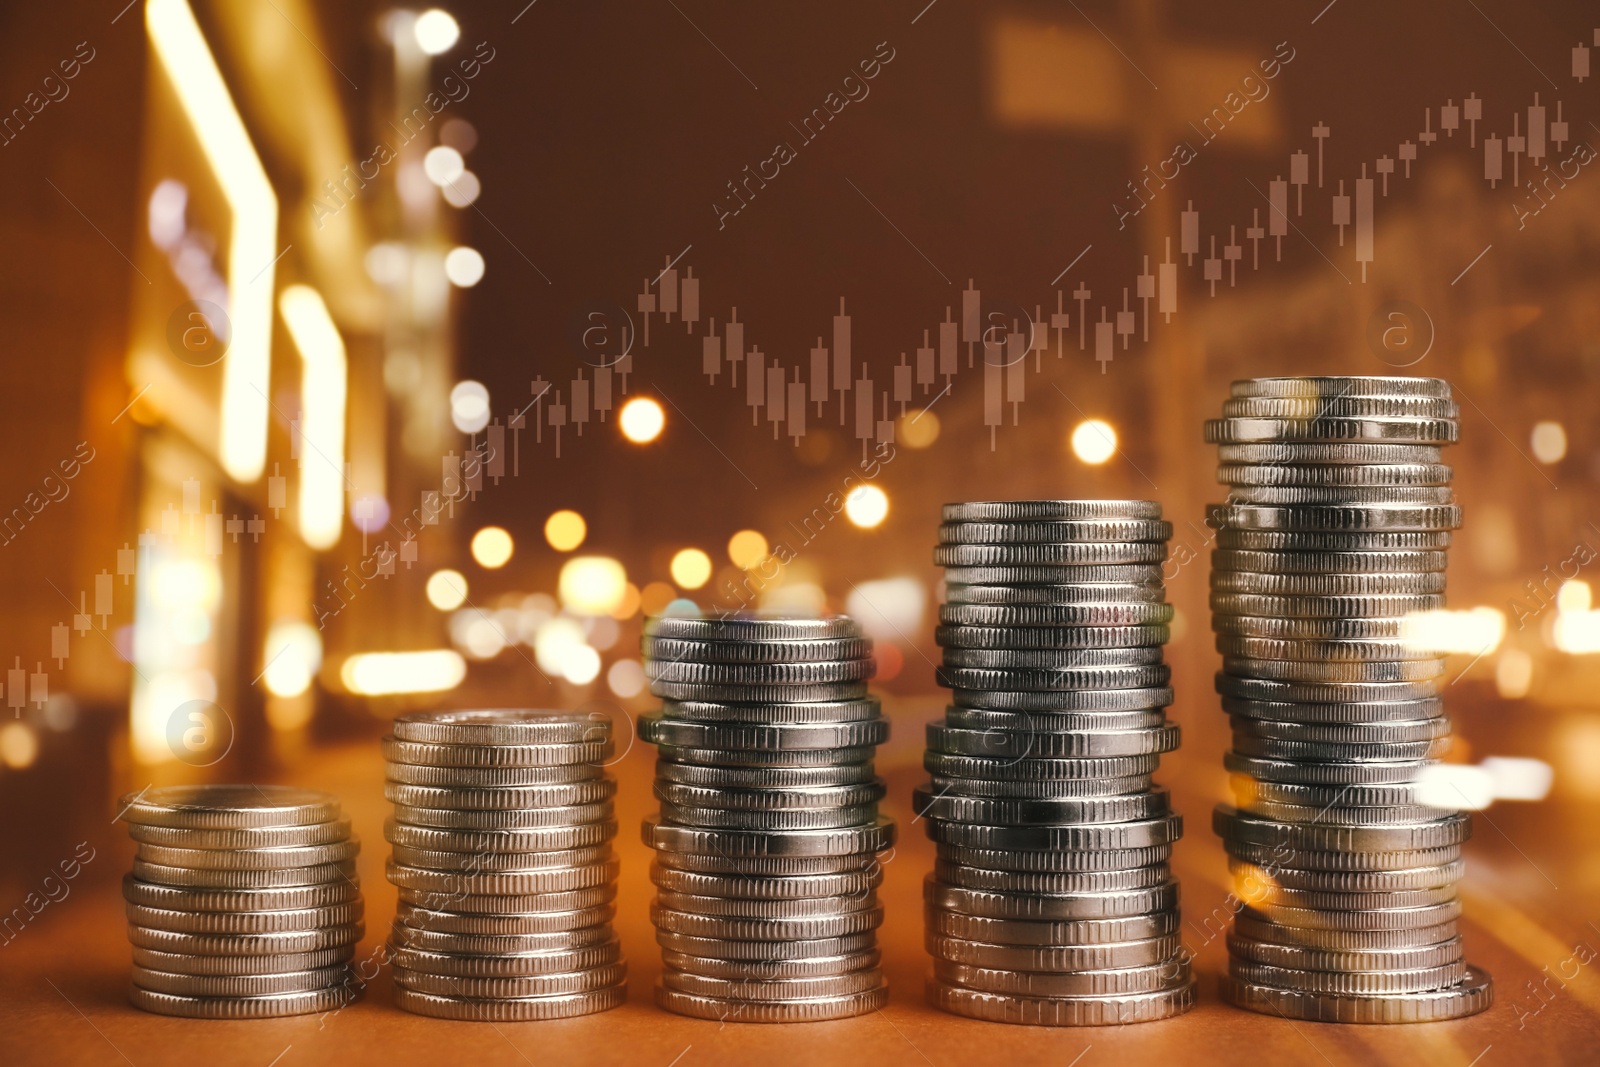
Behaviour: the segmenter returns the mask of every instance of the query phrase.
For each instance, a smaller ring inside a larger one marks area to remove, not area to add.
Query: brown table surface
[[[880,935],[892,998],[884,1010],[853,1020],[803,1025],[722,1024],[681,1018],[656,1008],[651,995],[660,965],[647,914],[649,856],[635,830],[650,808],[651,751],[641,745],[619,762],[622,876],[617,925],[630,965],[630,1002],[615,1011],[568,1021],[490,1024],[430,1020],[394,1008],[389,974],[379,973],[360,1000],[336,1014],[251,1022],[168,1019],[133,1009],[126,1000],[129,954],[116,878],[85,883],[0,950],[0,1064],[201,1064],[292,1067],[308,1064],[641,1064],[652,1067],[722,1064],[1097,1064],[1115,1062],[1478,1065],[1600,1062],[1600,965],[1570,963],[1576,945],[1600,947],[1599,866],[1591,808],[1502,804],[1478,820],[1463,891],[1469,958],[1497,978],[1497,1004],[1480,1016],[1451,1023],[1379,1027],[1300,1023],[1238,1011],[1218,1000],[1217,979],[1224,970],[1225,862],[1209,826],[1209,807],[1223,795],[1220,761],[1188,759],[1166,776],[1189,828],[1173,863],[1183,885],[1186,943],[1196,952],[1201,1002],[1176,1020],[1124,1027],[1056,1029],[970,1021],[933,1010],[922,999],[928,964],[922,945],[921,881],[932,865],[932,846],[911,822],[910,791],[921,776],[919,731],[899,730],[878,761],[892,787],[887,809],[902,823],[902,841],[887,865],[882,895],[888,914]],[[381,945],[397,895],[384,878],[382,766],[375,743],[316,750],[300,762],[294,780],[338,792],[367,847],[360,860],[368,921],[359,959]],[[126,871],[131,850],[120,827],[109,828],[96,864]]]

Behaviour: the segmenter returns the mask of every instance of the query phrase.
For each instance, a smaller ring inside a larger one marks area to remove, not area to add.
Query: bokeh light
[[[475,249],[465,246],[457,246],[447,253],[444,260],[444,270],[447,278],[452,284],[462,288],[469,288],[476,285],[485,274],[486,266],[483,256]]]
[[[1552,465],[1558,463],[1566,456],[1568,446],[1567,435],[1563,425],[1559,422],[1547,420],[1535,423],[1530,435],[1530,446],[1534,456],[1541,464]]]
[[[31,765],[37,757],[38,747],[37,739],[32,729],[25,723],[13,721],[0,728],[0,762],[13,769],[22,769]]]
[[[460,36],[460,28],[455,18],[441,9],[434,8],[425,11],[417,17],[413,25],[413,32],[418,46],[428,55],[439,55],[453,47]]]
[[[322,661],[323,647],[320,632],[310,624],[299,620],[283,620],[273,624],[267,633],[263,653],[265,665],[261,678],[269,692],[276,696],[287,698],[297,697],[308,690]]]
[[[912,412],[901,417],[897,429],[897,439],[908,448],[918,450],[927,448],[936,442],[940,434],[941,426],[938,417],[931,411]]]
[[[489,394],[487,388],[477,381],[463,379],[453,387],[450,394],[451,422],[460,432],[474,434],[481,431],[487,426],[490,416]]]
[[[471,553],[475,561],[487,569],[497,569],[503,566],[511,559],[514,549],[514,542],[508,531],[498,526],[486,526],[475,533],[470,544]]]
[[[460,607],[467,597],[469,588],[465,576],[455,569],[445,568],[434,572],[427,581],[425,591],[429,603],[435,608],[441,611],[451,611]]]
[[[853,525],[865,529],[876,528],[886,519],[889,509],[889,501],[886,493],[876,486],[864,485],[856,488],[849,493],[845,502],[845,513],[847,518]]]
[[[665,422],[664,411],[658,402],[649,397],[637,397],[628,401],[620,410],[618,418],[621,431],[629,441],[642,444],[651,442],[661,435]]]
[[[625,597],[627,585],[626,572],[621,563],[614,559],[602,556],[579,556],[568,560],[563,566],[558,577],[558,593],[563,606],[572,612],[588,615],[611,614]]]
[[[1073,430],[1070,440],[1072,451],[1078,459],[1087,464],[1096,465],[1106,462],[1117,450],[1117,436],[1115,430],[1108,422],[1098,419],[1089,419],[1082,422]]]
[[[768,540],[758,531],[747,529],[735,533],[729,540],[727,547],[728,557],[733,564],[743,569],[748,569],[754,567],[767,557],[769,550]]]
[[[641,663],[636,660],[626,659],[614,662],[607,672],[607,684],[613,694],[622,699],[632,698],[643,692],[646,682],[646,675]]]
[[[438,145],[429,149],[423,159],[424,172],[434,184],[443,187],[457,180],[465,172],[465,163],[460,151],[445,145]]]
[[[702,550],[695,548],[686,548],[677,552],[672,558],[669,569],[676,584],[686,589],[697,589],[705,585],[712,573],[712,565],[709,556]]]
[[[546,521],[544,528],[545,537],[549,545],[556,550],[564,552],[571,551],[580,546],[586,538],[587,528],[586,523],[581,514],[569,509],[562,509],[551,514]]]
[[[640,591],[640,610],[647,616],[659,616],[676,596],[676,590],[667,582],[656,581],[648,584]]]

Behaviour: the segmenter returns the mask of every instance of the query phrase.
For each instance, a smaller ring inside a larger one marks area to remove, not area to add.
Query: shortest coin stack
[[[682,1015],[746,1022],[799,1022],[850,1017],[881,1008],[888,998],[875,937],[884,912],[875,892],[883,874],[875,855],[893,843],[895,826],[877,813],[886,786],[874,773],[873,754],[889,733],[877,701],[867,697],[871,645],[852,619],[737,615],[719,618],[659,618],[646,623],[644,650],[653,694],[666,700],[661,714],[640,717],[640,737],[659,746],[655,788],[661,815],[645,821],[644,839],[657,853],[651,876],[659,891],[651,912],[665,963],[657,1003]]]
[[[611,844],[617,829],[612,804],[615,788],[602,763],[613,754],[612,724],[600,715],[513,709],[409,713],[398,718],[383,745],[387,768],[386,797],[396,805],[384,833],[393,848],[387,878],[399,888],[399,903],[391,934],[397,1005],[420,1015],[474,1021],[528,1021],[580,1016],[616,1007],[626,1000],[626,969],[613,928],[618,867]]]
[[[157,1014],[196,1018],[249,1019],[325,1012],[341,1008],[358,994],[349,963],[364,931],[362,899],[353,861],[360,848],[335,797],[325,793],[283,786],[213,785],[153,788],[120,799],[120,815],[137,847],[133,867],[122,883],[133,954],[131,1002]]]

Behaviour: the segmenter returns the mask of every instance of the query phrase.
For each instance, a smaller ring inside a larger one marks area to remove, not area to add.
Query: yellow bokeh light
[[[441,611],[451,611],[461,606],[466,600],[469,588],[466,578],[457,570],[446,568],[434,572],[429,578],[425,587],[425,592],[430,605]]]
[[[674,581],[680,586],[686,589],[696,589],[706,584],[712,574],[712,565],[709,556],[702,550],[695,548],[685,548],[676,553],[672,558],[669,569]]]
[[[587,528],[585,520],[578,512],[568,509],[562,509],[551,514],[545,523],[544,532],[547,541],[553,549],[564,552],[573,550],[580,546],[586,538]]]
[[[941,426],[938,418],[931,410],[906,414],[900,418],[898,428],[898,439],[908,448],[915,450],[925,449],[933,444],[939,437]]]
[[[0,760],[13,769],[22,769],[32,764],[37,757],[38,743],[32,728],[20,722],[11,722],[0,728]]]
[[[558,593],[563,606],[572,612],[588,615],[610,615],[625,598],[628,585],[624,566],[615,559],[601,556],[579,556],[569,560],[563,565],[558,578]]]
[[[488,569],[496,569],[505,565],[512,556],[514,545],[511,535],[503,528],[496,526],[488,526],[481,529],[473,536],[470,547],[473,558],[482,566]]]
[[[676,592],[670,583],[656,581],[647,584],[640,592],[640,610],[647,616],[659,616],[671,601],[676,598]]]
[[[626,584],[622,598],[609,614],[615,619],[622,620],[630,618],[640,611],[642,599],[641,591],[632,582]]]
[[[883,490],[875,486],[863,485],[851,491],[845,502],[845,513],[850,522],[856,526],[865,529],[876,528],[886,519],[889,509],[889,500]]]
[[[1088,419],[1078,424],[1071,436],[1070,442],[1073,453],[1084,463],[1096,465],[1106,462],[1116,452],[1118,443],[1115,429],[1106,421],[1098,419]]]
[[[624,404],[619,413],[619,425],[624,436],[634,443],[648,443],[660,436],[665,424],[664,411],[658,402],[648,397],[637,397]]]
[[[768,540],[758,531],[746,529],[735,533],[728,542],[727,551],[730,560],[734,565],[744,569],[752,568],[765,559],[769,551]]]

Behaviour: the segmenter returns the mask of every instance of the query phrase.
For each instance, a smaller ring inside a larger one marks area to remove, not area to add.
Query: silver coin
[[[959,626],[938,626],[935,632],[936,643],[945,648],[958,648],[1004,650],[1061,650],[1139,648],[1162,645],[1169,639],[1170,631],[1166,625],[1057,627],[1025,626]]]
[[[872,824],[877,817],[878,808],[876,803],[840,807],[757,810],[747,810],[712,807],[682,807],[663,802],[658,811],[662,823],[695,828],[764,831],[815,830],[844,828]]]
[[[167,953],[201,956],[276,956],[311,952],[352,944],[360,940],[364,933],[363,924],[356,922],[340,926],[300,931],[282,931],[241,935],[221,935],[189,933],[164,930],[130,924],[128,928],[129,942],[137,948],[153,949]]]
[[[1238,756],[1269,760],[1321,763],[1387,763],[1438,758],[1448,751],[1451,738],[1446,737],[1427,742],[1359,745],[1346,743],[1331,744],[1265,739],[1239,735],[1234,738],[1232,752]]]
[[[482,832],[495,831],[515,831],[540,828],[563,827],[614,821],[614,805],[608,801],[579,805],[499,810],[467,810],[415,807],[402,804],[394,804],[394,816],[397,821],[419,827]]]
[[[660,907],[672,912],[686,912],[705,917],[745,920],[782,920],[837,916],[881,908],[875,892],[868,890],[863,893],[843,896],[817,896],[805,898],[749,899],[727,895],[706,895],[662,890],[657,893],[656,902]]]
[[[608,941],[578,949],[544,952],[530,952],[481,956],[450,954],[400,946],[392,947],[393,963],[397,969],[443,977],[460,978],[514,978],[561,975],[619,964],[623,959],[620,944],[614,937]]]
[[[1447,736],[1450,732],[1450,720],[1442,716],[1416,720],[1399,720],[1364,723],[1324,724],[1232,717],[1230,721],[1233,730],[1240,735],[1324,744],[1382,744],[1423,742]]]
[[[653,688],[671,684],[685,684],[719,686],[808,686],[865,681],[874,675],[874,662],[870,657],[846,660],[768,663],[702,663],[680,660],[648,659],[644,668]]]
[[[1174,611],[1172,605],[1161,603],[1044,605],[1018,606],[945,603],[940,606],[937,620],[944,625],[968,625],[1005,627],[1032,626],[1053,627],[1090,626],[1165,625],[1171,621]]]
[[[392,845],[391,856],[395,864],[447,872],[482,873],[529,872],[584,867],[603,862],[611,858],[611,845],[607,844],[555,850],[507,853],[459,852]]]
[[[665,948],[661,954],[665,973],[691,975],[737,982],[752,981],[760,982],[839,976],[877,969],[882,954],[874,948],[848,954],[779,960],[729,960],[691,955]]]
[[[1211,609],[1218,614],[1304,618],[1359,618],[1403,616],[1443,608],[1445,600],[1442,594],[1336,596],[1283,595],[1214,592],[1209,597]]]
[[[499,1000],[511,998],[560,996],[610,988],[623,983],[626,977],[626,964],[618,962],[576,971],[548,974],[475,977],[440,975],[399,967],[394,970],[395,985],[416,992],[481,1000]]]
[[[937,684],[956,689],[990,689],[1004,691],[1047,692],[1122,689],[1142,689],[1165,686],[1171,678],[1170,668],[1162,663],[1143,666],[1087,668],[994,670],[974,668],[940,666],[936,668]]]
[[[1230,857],[1271,870],[1285,867],[1297,870],[1314,870],[1340,872],[1402,871],[1425,867],[1436,867],[1460,859],[1461,846],[1453,845],[1432,848],[1382,851],[1331,851],[1298,849],[1291,846],[1237,840],[1223,838],[1224,849]]]
[[[1229,977],[1222,981],[1222,996],[1229,1002],[1246,1009],[1290,1019],[1353,1023],[1383,1023],[1426,1022],[1460,1018],[1485,1010],[1493,1001],[1493,979],[1485,972],[1469,966],[1466,979],[1458,985],[1445,989],[1418,993],[1357,996],[1275,989]]]
[[[862,637],[859,625],[845,614],[809,617],[757,612],[742,612],[713,617],[662,616],[646,618],[644,626],[645,637],[687,640],[758,641],[785,640],[825,640]]]
[[[952,583],[946,582],[946,601],[953,604],[999,605],[1054,605],[1128,603],[1158,603],[1164,601],[1165,593],[1162,584],[1135,585],[1124,583],[1077,584],[979,585]]]
[[[1427,574],[1442,574],[1446,567],[1447,553],[1436,550],[1351,551],[1267,551],[1217,548],[1212,551],[1213,574],[1218,576],[1231,572],[1247,572],[1260,575],[1361,575],[1416,576]]]
[[[1449,530],[1423,531],[1389,530],[1330,531],[1247,529],[1225,526],[1216,529],[1214,540],[1218,550],[1270,551],[1301,554],[1321,552],[1345,554],[1362,554],[1378,552],[1432,552],[1447,549],[1453,541]]]
[[[461,811],[516,810],[589,804],[611,800],[617,787],[614,781],[597,776],[592,779],[564,784],[468,787],[439,787],[390,782],[384,786],[384,797],[394,804],[409,807]]]
[[[1212,614],[1212,629],[1218,636],[1245,637],[1272,640],[1321,641],[1402,641],[1406,638],[1407,624],[1403,618],[1297,618],[1236,614]]]
[[[1378,703],[1435,699],[1438,695],[1438,685],[1433,681],[1356,683],[1312,683],[1279,681],[1268,679],[1234,678],[1220,672],[1215,678],[1216,689],[1221,695],[1268,702],[1341,703]]]
[[[1296,907],[1330,911],[1360,911],[1371,908],[1410,908],[1450,902],[1458,899],[1456,886],[1450,885],[1419,889],[1357,893],[1347,892],[1343,893],[1288,889],[1263,879],[1255,879],[1238,895],[1253,906],[1268,910],[1279,907]]]
[[[1223,671],[1236,676],[1262,678],[1301,682],[1411,682],[1437,679],[1446,672],[1443,659],[1378,662],[1332,662],[1248,659],[1244,657],[1224,656]]]
[[[1335,662],[1413,661],[1436,658],[1437,651],[1419,647],[1412,641],[1375,639],[1341,640],[1286,639],[1257,637],[1218,635],[1214,644],[1219,653],[1231,658],[1309,662],[1321,660]]]
[[[362,900],[311,908],[251,912],[184,911],[125,902],[125,914],[130,924],[167,931],[206,934],[246,934],[311,931],[326,927],[342,926],[360,922],[363,915]]]
[[[952,691],[952,699],[956,706],[984,710],[1049,712],[1109,712],[1152,709],[1168,706],[1174,701],[1174,691],[1169,687],[1104,690],[1012,691],[957,688]]]
[[[1173,846],[1166,844],[1147,847],[1094,849],[1066,851],[1048,849],[980,848],[938,843],[938,856],[944,860],[984,869],[1024,873],[1069,873],[1125,870],[1168,862]]]
[[[759,725],[777,725],[856,722],[878,718],[881,714],[881,704],[871,697],[861,700],[840,702],[784,703],[754,705],[746,703],[718,703],[698,701],[664,701],[662,711],[663,717],[677,721],[732,722]]]
[[[949,1013],[986,1021],[1051,1026],[1119,1025],[1172,1018],[1188,1011],[1196,1003],[1196,982],[1187,978],[1180,985],[1158,991],[1092,996],[1024,997],[1013,994],[994,994],[946,984],[935,979],[927,984],[927,996],[930,1004]]]
[[[942,567],[1000,567],[1030,566],[1159,564],[1167,558],[1167,544],[1162,541],[1127,542],[1079,541],[1055,544],[946,544],[935,547],[933,562]]]
[[[840,897],[855,900],[866,900],[883,879],[882,866],[831,874],[759,877],[701,873],[674,869],[653,862],[650,871],[651,881],[663,892],[705,898],[736,898],[740,903],[806,901],[810,898]]]
[[[1443,571],[1428,571],[1404,573],[1375,572],[1303,574],[1214,569],[1211,576],[1211,588],[1216,592],[1288,596],[1314,596],[1421,595],[1442,593],[1447,585]]]
[[[1368,807],[1401,808],[1420,805],[1415,783],[1354,785],[1321,785],[1282,783],[1253,780],[1243,775],[1236,775],[1230,783],[1236,798],[1242,807],[1259,802],[1313,807],[1321,809],[1339,806],[1354,808]]]
[[[1035,731],[1049,732],[1076,731],[1147,730],[1166,725],[1165,712],[1160,708],[1118,712],[1042,712],[1038,713],[998,711],[951,706],[946,709],[945,722],[947,726],[972,730]]]
[[[1433,532],[1454,530],[1461,525],[1461,507],[1453,504],[1393,504],[1277,506],[1237,504],[1209,506],[1207,523],[1215,528],[1295,532]]]
[[[615,820],[577,825],[477,831],[414,826],[391,819],[385,822],[384,836],[391,844],[417,849],[429,849],[455,853],[520,853],[587,848],[604,844],[616,836],[617,824]]]
[[[1443,446],[1436,444],[1358,442],[1261,442],[1257,443],[1218,444],[1218,457],[1221,464],[1264,464],[1294,466],[1351,465],[1441,464]]]
[[[1230,857],[1229,867],[1235,879],[1260,877],[1264,869],[1276,884],[1287,889],[1326,892],[1379,892],[1422,889],[1454,885],[1464,875],[1465,865],[1457,858],[1426,866],[1379,871],[1308,870],[1285,865],[1280,858],[1257,864]]]
[[[396,740],[423,743],[496,746],[511,745],[606,742],[612,738],[612,723],[604,714],[587,714],[537,709],[498,708],[462,710],[405,712],[395,717],[392,729]]]
[[[1438,444],[1453,443],[1459,439],[1459,424],[1453,419],[1393,417],[1291,419],[1260,417],[1239,417],[1205,420],[1204,437],[1207,443],[1218,443],[1366,441]]]
[[[1272,988],[1341,995],[1375,996],[1426,992],[1460,984],[1466,978],[1467,968],[1465,961],[1419,970],[1345,973],[1311,972],[1234,960],[1229,965],[1229,976],[1242,982]]]
[[[973,668],[1007,670],[1028,669],[1056,670],[1074,668],[1084,669],[1147,666],[1162,663],[1162,649],[1158,646],[1103,649],[1084,649],[1000,650],[947,648],[941,655],[945,668]]]
[[[1376,464],[1367,463],[1291,464],[1251,463],[1235,464],[1224,463],[1217,469],[1217,482],[1237,486],[1316,486],[1333,488],[1354,487],[1447,486],[1452,481],[1452,468],[1441,463],[1398,463]]]
[[[608,923],[583,928],[541,933],[501,934],[456,933],[430,929],[409,927],[397,921],[391,926],[390,941],[393,945],[432,952],[467,955],[499,955],[529,953],[567,952],[595,946],[611,940],[615,937]]]
[[[1253,940],[1230,933],[1226,939],[1231,959],[1304,972],[1343,973],[1374,973],[1415,970],[1449,965],[1464,961],[1464,946],[1459,936],[1433,945],[1383,949],[1349,950],[1344,951]]]
[[[200,870],[252,871],[282,869],[300,869],[344,862],[353,859],[360,851],[360,841],[347,840],[323,845],[292,847],[248,849],[194,849],[141,843],[136,846],[136,860],[149,864]]]
[[[1133,730],[1015,733],[993,730],[975,731],[931,723],[926,729],[928,751],[945,754],[980,756],[995,758],[1085,758],[1144,755],[1174,751],[1179,747],[1180,729],[1175,723],[1148,730]]]
[[[738,664],[761,663],[791,663],[857,660],[871,656],[872,642],[866,638],[845,638],[814,640],[688,640],[647,637],[643,641],[643,653],[650,661]]]
[[[592,908],[611,903],[616,899],[617,887],[612,883],[585,888],[541,893],[509,894],[476,894],[457,891],[438,891],[398,888],[399,905],[433,911],[440,910],[463,915],[496,915],[510,913],[528,913],[544,911],[571,911]]]
[[[1228,503],[1279,506],[1322,505],[1341,506],[1364,506],[1372,504],[1447,505],[1454,502],[1454,492],[1447,486],[1348,487],[1294,486],[1242,486],[1232,488],[1228,494]]]
[[[130,1002],[136,1007],[152,1013],[177,1017],[207,1019],[262,1019],[334,1011],[348,1004],[358,995],[356,990],[340,985],[311,991],[238,997],[214,996],[191,996],[158,992],[134,986],[129,989]]]
[[[1163,566],[1151,564],[1061,565],[1037,564],[1013,566],[949,566],[944,569],[944,581],[949,584],[1000,585],[1118,583],[1148,587],[1159,586],[1163,580]]]
[[[918,816],[937,820],[999,825],[1023,825],[1037,822],[1050,823],[1119,823],[1149,819],[1166,814],[1171,808],[1166,790],[1155,790],[1131,795],[1060,800],[1008,800],[966,797],[939,793],[924,785],[913,790],[912,807]]]
[[[1335,826],[1274,821],[1240,813],[1233,806],[1222,804],[1214,808],[1212,823],[1215,832],[1231,841],[1273,845],[1281,844],[1299,850],[1324,851],[1348,851],[1356,853],[1430,849],[1461,844],[1471,837],[1471,817],[1465,813],[1451,814],[1432,820],[1407,826]]]
[[[662,824],[649,816],[643,823],[643,839],[650,847],[671,852],[704,853],[727,857],[799,856],[830,856],[880,852],[895,844],[895,823],[884,816],[869,825],[833,829],[782,831],[706,830]]]
[[[1177,881],[1170,881],[1151,888],[1120,892],[1046,896],[1029,893],[1007,893],[977,890],[944,884],[929,875],[924,882],[924,900],[929,906],[940,910],[995,919],[1041,921],[1063,921],[1093,919],[1124,919],[1156,912],[1176,913],[1178,894]]]
[[[158,971],[135,965],[131,974],[133,986],[152,992],[191,997],[244,997],[307,992],[322,990],[352,982],[357,977],[354,969],[345,962],[317,969],[292,971],[274,974],[227,975],[207,976]]]
[[[1458,899],[1435,904],[1406,907],[1375,907],[1352,911],[1339,911],[1283,905],[1249,905],[1240,912],[1259,922],[1266,922],[1303,929],[1330,930],[1410,930],[1428,926],[1436,926],[1460,918],[1462,908]]]
[[[687,807],[713,807],[731,810],[762,811],[827,808],[875,803],[886,795],[887,785],[880,777],[865,783],[803,789],[756,789],[734,790],[691,786],[670,782],[656,782],[652,793],[663,803]]]
[[[543,910],[528,912],[515,912],[508,910],[495,914],[474,914],[440,911],[402,904],[396,909],[395,924],[409,928],[453,934],[496,935],[550,934],[590,928],[611,923],[615,916],[615,906],[609,903],[587,908],[561,911]]]
[[[1172,524],[1163,520],[1087,519],[1083,520],[1046,520],[993,522],[969,521],[941,523],[937,531],[939,544],[1054,544],[1083,542],[1114,543],[1143,542],[1165,542],[1172,537]]]
[[[659,759],[656,768],[656,781],[699,787],[721,789],[806,789],[870,783],[876,778],[872,760],[811,767],[739,767],[705,766]]]
[[[395,1005],[403,1010],[428,1017],[454,1020],[491,1022],[530,1021],[571,1018],[610,1010],[626,1002],[627,992],[624,983],[606,988],[584,992],[550,996],[483,999],[441,996],[398,986],[394,992]]]
[[[696,873],[750,877],[780,877],[837,874],[882,870],[873,853],[859,853],[844,855],[793,856],[733,856],[710,853],[693,853],[658,850],[655,859],[656,864],[665,868]]]
[[[1184,979],[1183,970],[1171,962],[1135,967],[1054,974],[992,969],[937,959],[932,962],[935,980],[944,984],[986,993],[1025,997],[1087,997],[1158,991]]]
[[[1233,716],[1267,722],[1334,725],[1350,723],[1376,723],[1433,719],[1444,715],[1443,700],[1437,697],[1413,700],[1330,703],[1300,703],[1284,701],[1254,700],[1225,696],[1221,700],[1222,710]]]
[[[1247,800],[1238,806],[1252,816],[1281,821],[1327,824],[1335,826],[1390,825],[1415,823],[1437,818],[1444,812],[1439,808],[1419,804],[1388,807],[1341,807],[1281,804],[1258,800]]]
[[[418,742],[385,737],[382,742],[382,756],[390,762],[450,767],[540,767],[552,768],[547,782],[552,784],[582,780],[599,776],[595,765],[614,756],[614,745],[611,739],[561,743],[508,744],[442,744]]]
[[[1024,800],[1065,800],[1083,798],[1120,796],[1142,792],[1153,787],[1151,774],[1141,774],[1129,776],[1029,781],[972,779],[933,775],[929,785],[935,793],[941,795]]]
[[[392,860],[386,865],[387,880],[399,887],[420,892],[473,895],[513,895],[571,891],[605,885],[617,879],[619,863],[613,858],[601,862],[528,871],[468,871],[436,870],[412,866]]]
[[[661,932],[721,940],[760,942],[786,942],[792,940],[816,940],[854,935],[876,930],[882,923],[884,912],[882,905],[831,915],[819,915],[778,919],[748,919],[675,911],[653,902],[650,909],[651,923]]]
[[[880,745],[889,739],[889,720],[881,718],[852,722],[791,725],[760,725],[682,721],[666,718],[659,714],[644,714],[638,720],[640,738],[649,743],[683,747],[700,747],[716,749],[740,749],[747,748],[780,751],[799,749],[834,749]]]
[[[198,955],[184,951],[172,951],[132,946],[132,959],[135,967],[168,974],[197,978],[252,977],[287,975],[345,965],[353,958],[356,946],[353,942],[331,948],[305,952],[257,955]]]
[[[941,519],[945,522],[1017,522],[1105,520],[1153,520],[1161,518],[1161,507],[1158,501],[1140,500],[1087,499],[1083,500],[1036,500],[976,501],[944,504],[941,510]]]
[[[1168,934],[1132,942],[1073,945],[1020,945],[991,943],[937,934],[929,930],[925,935],[925,948],[935,959],[984,968],[1035,973],[1051,973],[1122,969],[1132,967],[1165,964],[1183,948],[1177,934]]]
[[[1458,419],[1460,405],[1448,398],[1408,395],[1393,395],[1372,397],[1353,395],[1308,397],[1236,397],[1223,402],[1223,418],[1260,418],[1297,420],[1331,418],[1387,418]]]
[[[122,880],[123,897],[127,903],[149,907],[194,912],[255,912],[315,908],[347,903],[360,898],[359,882],[342,880],[314,885],[271,888],[226,890],[191,889],[143,881],[129,873]]]
[[[1434,945],[1457,936],[1457,928],[1454,920],[1436,925],[1395,930],[1333,930],[1300,928],[1258,921],[1244,913],[1235,917],[1234,930],[1241,937],[1283,944],[1302,945],[1339,951],[1355,951],[1401,947]]]
[[[997,870],[969,866],[940,858],[936,862],[932,877],[942,885],[963,890],[998,894],[1025,899],[1033,895],[1063,897],[1104,894],[1117,894],[1150,889],[1168,884],[1173,878],[1165,863],[1114,871],[1053,872],[1024,872]]]
[[[1154,754],[1073,759],[1041,758],[1015,758],[1007,759],[948,754],[936,751],[925,751],[924,766],[933,776],[990,781],[1049,781],[1112,778],[1151,774],[1159,764],[1159,756]]]
[[[1002,826],[951,822],[935,819],[927,820],[927,835],[937,843],[976,849],[1056,850],[1091,851],[1127,850],[1170,844],[1182,837],[1182,817],[1174,814],[1154,818],[1107,824],[1041,824],[1021,826]]]
[[[760,1001],[702,996],[659,985],[655,991],[656,1003],[663,1009],[689,1017],[727,1022],[762,1023],[799,1023],[850,1018],[879,1010],[889,1002],[887,986],[848,995],[814,997],[785,1001]]]
[[[548,785],[552,768],[540,767],[437,767],[425,765],[388,762],[386,766],[386,778],[389,783],[445,788],[484,788],[540,786],[551,791],[552,795],[561,795],[561,790],[566,790],[572,795],[582,795],[584,786],[597,786],[604,779],[594,776],[564,785]]]
[[[264,785],[199,785],[149,788],[118,798],[118,819],[132,824],[194,829],[242,829],[254,827],[301,825],[328,822],[339,817],[338,799],[324,792],[288,786]]]
[[[660,979],[665,988],[686,994],[730,1001],[759,1003],[786,1002],[822,997],[847,996],[879,989],[884,986],[884,977],[877,967],[845,973],[802,978],[764,979],[735,979],[706,976],[690,972],[664,971]]]
[[[652,681],[648,689],[652,695],[663,699],[714,702],[746,702],[750,703],[855,701],[866,698],[868,694],[867,683],[863,681],[801,685],[714,684],[659,681]]]
[[[1230,396],[1236,398],[1259,397],[1308,397],[1321,399],[1348,396],[1375,397],[1429,397],[1449,400],[1452,394],[1449,382],[1444,379],[1406,376],[1288,376],[1284,377],[1265,377],[1235,380],[1230,386]]]
[[[321,845],[344,841],[351,836],[351,824],[347,817],[322,823],[273,827],[259,827],[239,829],[182,828],[129,824],[129,838],[138,843],[198,849],[249,849]]]
[[[731,940],[719,937],[705,937],[657,929],[656,940],[663,949],[687,955],[743,962],[765,962],[799,960],[850,955],[874,949],[876,937],[874,931],[814,939],[792,939],[749,941]]]
[[[834,766],[860,764],[870,761],[875,753],[875,746],[865,746],[813,749],[768,749],[689,747],[657,743],[658,767],[661,761],[725,767],[824,769]]]

